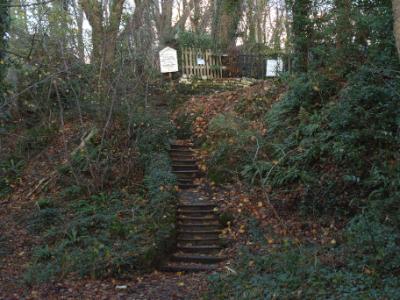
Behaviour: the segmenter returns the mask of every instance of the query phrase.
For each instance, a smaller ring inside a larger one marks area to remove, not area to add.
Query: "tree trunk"
[[[281,38],[283,31],[283,12],[282,12],[277,8],[275,8],[275,23],[272,29],[272,31],[270,43],[274,50],[279,51],[281,50]]]
[[[80,4],[83,9],[88,20],[92,28],[92,57],[91,61],[99,68],[99,72],[105,80],[109,76],[115,59],[116,44],[122,15],[123,5],[125,0],[113,0],[110,5],[110,10],[108,19],[104,17],[102,3],[97,0],[80,0]]]
[[[258,0],[256,3],[256,42],[259,43],[263,43],[264,41],[264,35],[263,24],[265,12],[266,2],[265,0]]]
[[[337,17],[336,28],[336,47],[339,49],[346,47],[351,37],[351,27],[352,29],[350,17],[351,7],[351,0],[335,0],[336,12]]]
[[[9,1],[5,0],[7,1],[3,1],[2,5],[0,5],[0,49],[6,49],[7,45],[6,34],[8,30],[10,21],[9,16],[9,9],[7,5],[9,4]],[[0,103],[3,103],[5,96],[6,86],[4,82],[3,82],[6,76],[7,72],[7,64],[4,63],[5,57],[5,51],[0,51]]]
[[[250,45],[254,45],[256,42],[256,7],[254,7],[254,0],[247,0],[248,4],[247,13],[247,20],[246,20],[248,31],[248,42]]]
[[[393,11],[394,21],[394,34],[396,42],[396,45],[399,57],[400,59],[400,0],[392,0]]]
[[[311,8],[311,0],[295,0],[293,7],[293,24],[292,28],[293,36],[293,45],[294,51],[293,70],[296,72],[307,72],[308,68],[308,58],[309,46],[311,35],[311,29],[309,16]]]
[[[242,13],[242,0],[214,0],[214,6],[213,25],[214,23],[212,35],[216,45],[220,46],[222,50],[226,50],[231,47],[235,46],[236,40],[237,29]]]
[[[161,6],[161,11],[158,30],[160,43],[163,45],[167,44],[173,38],[172,36],[173,32],[172,27],[172,20],[173,4],[173,0],[163,0]]]
[[[191,2],[191,9],[193,9],[193,14],[191,18],[190,19],[192,29],[196,34],[200,33],[200,28],[201,15],[201,11],[200,6],[201,2],[200,0],[196,0]]]
[[[72,1],[73,5],[74,12],[77,24],[77,30],[76,45],[78,53],[79,58],[83,63],[85,60],[85,50],[83,32],[83,20],[84,20],[83,16],[83,12],[81,7],[76,7],[75,2],[76,1]]]

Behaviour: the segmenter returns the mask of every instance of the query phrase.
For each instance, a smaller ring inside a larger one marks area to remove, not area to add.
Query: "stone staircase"
[[[177,177],[178,185],[180,189],[186,189],[195,188],[199,186],[194,182],[195,179],[200,177],[200,172],[197,165],[193,150],[192,150],[190,142],[185,144],[180,143],[178,144],[171,144],[170,155],[172,162],[172,167],[173,173],[175,173]]]
[[[201,173],[198,169],[191,142],[178,141],[171,144],[170,157],[171,155],[173,172],[176,174],[179,188],[179,203],[177,209],[177,239],[176,252],[172,255],[167,263],[161,269],[162,271],[175,272],[185,272],[208,271],[215,270],[220,262],[226,259],[220,255],[221,247],[221,241],[219,236],[222,229],[218,219],[216,203],[212,202],[204,188],[201,184],[196,183],[196,179],[201,178]]]

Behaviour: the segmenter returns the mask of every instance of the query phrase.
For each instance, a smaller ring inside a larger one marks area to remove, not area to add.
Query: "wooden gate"
[[[207,50],[188,48],[183,48],[181,51],[181,66],[182,77],[193,78],[191,77],[196,77],[204,79],[215,78],[222,78],[222,64],[220,55],[214,55],[211,50]]]

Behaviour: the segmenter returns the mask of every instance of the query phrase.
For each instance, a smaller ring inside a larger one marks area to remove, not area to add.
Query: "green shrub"
[[[54,207],[46,207],[41,208],[31,216],[29,216],[28,227],[31,230],[36,233],[42,233],[54,226],[56,226],[62,222],[62,212],[60,208]]]
[[[179,139],[190,139],[192,136],[192,126],[193,122],[197,116],[196,115],[184,114],[179,114],[175,120],[176,126],[177,126],[177,130],[176,134]]]
[[[168,149],[170,141],[174,136],[175,132],[174,126],[168,118],[155,118],[150,115],[135,115],[131,121],[132,125],[131,132],[131,141],[134,146],[138,147],[140,154],[140,159],[143,163],[146,161],[151,161],[151,156],[155,153],[162,152]]]
[[[118,194],[108,195],[104,194],[94,195],[87,199],[71,203],[67,214],[61,223],[60,210],[52,208],[41,209],[30,226],[37,232],[43,232],[49,243],[37,248],[31,265],[26,276],[27,283],[33,284],[71,273],[97,278],[109,276],[122,276],[131,270],[147,270],[155,264],[169,248],[174,235],[174,228],[175,198],[173,194],[165,192],[147,201],[141,197]],[[36,278],[29,275],[34,272],[40,272]]]
[[[25,132],[23,137],[18,141],[17,147],[20,154],[25,156],[25,155],[29,156],[36,153],[41,150],[48,146],[50,142],[55,135],[57,131],[57,127],[53,125],[39,125],[29,129]]]
[[[246,120],[230,115],[219,114],[210,121],[208,130],[209,142],[206,146],[211,153],[208,162],[208,174],[211,180],[221,183],[221,182],[228,181],[238,175],[243,167],[254,159],[257,149],[257,141],[261,140],[259,134],[256,130],[249,129],[249,125]]]
[[[12,158],[5,159],[0,161],[0,198],[1,198],[11,192],[13,183],[20,178],[22,170],[26,162],[20,158],[16,158],[10,157]]]
[[[208,299],[394,299],[400,291],[399,278],[392,275],[394,270],[398,270],[399,264],[396,254],[399,250],[396,244],[397,234],[393,235],[392,229],[384,227],[378,223],[369,223],[364,219],[359,219],[350,224],[346,232],[348,242],[341,245],[320,246],[311,244],[307,245],[296,245],[289,240],[284,241],[275,247],[266,250],[264,232],[250,219],[249,230],[250,241],[255,244],[265,244],[258,252],[243,246],[239,251],[236,263],[230,267],[236,272],[217,273],[209,276],[210,290],[203,298]]]
[[[133,193],[126,192],[125,180],[108,189],[106,184],[99,192],[85,193],[81,186],[73,185],[65,187],[55,200],[43,199],[38,201],[39,210],[29,217],[28,226],[43,237],[43,244],[35,249],[30,266],[25,275],[25,282],[31,285],[69,275],[77,275],[82,277],[103,278],[109,276],[122,277],[133,271],[146,271],[155,266],[165,255],[174,243],[175,229],[175,213],[176,197],[174,188],[176,181],[172,174],[167,152],[170,137],[173,132],[170,123],[147,119],[152,123],[137,123],[131,136],[133,140],[128,143],[139,150],[138,157],[130,158],[141,163],[145,175],[141,182],[142,186],[129,188]],[[72,160],[73,167],[83,174],[89,170],[89,164],[97,160],[100,165],[113,160],[120,151],[118,147],[126,147],[126,140],[120,144],[121,136],[116,135],[110,140],[106,140],[101,147],[96,139],[90,142],[84,150],[76,153]],[[69,172],[63,172],[62,176],[71,176]],[[112,156],[111,160],[106,160],[106,156]],[[142,168],[135,169],[141,173]]]
[[[179,33],[178,38],[179,43],[181,47],[190,48],[206,49],[210,49],[212,48],[214,44],[212,39],[210,35],[206,33],[196,33],[188,31],[183,31]]]
[[[53,199],[47,198],[40,198],[40,199],[36,201],[36,204],[39,208],[40,209],[52,208],[54,206],[54,202]]]

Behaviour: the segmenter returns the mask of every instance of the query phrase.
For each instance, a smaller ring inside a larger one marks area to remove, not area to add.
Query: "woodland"
[[[400,299],[400,0],[0,0],[0,299]],[[165,272],[160,268],[176,247],[179,197],[181,192],[170,156],[171,141],[189,141],[195,150],[198,168],[202,175],[197,184],[207,187],[208,198],[218,205],[214,210],[223,229],[220,238],[225,259],[211,272]],[[182,69],[168,75],[160,72],[159,51],[167,46],[176,49],[180,65],[183,49],[208,49],[218,56],[231,58],[246,55],[283,60],[283,71],[273,77],[253,78],[243,76],[235,65],[226,67],[222,78],[183,77]]]

